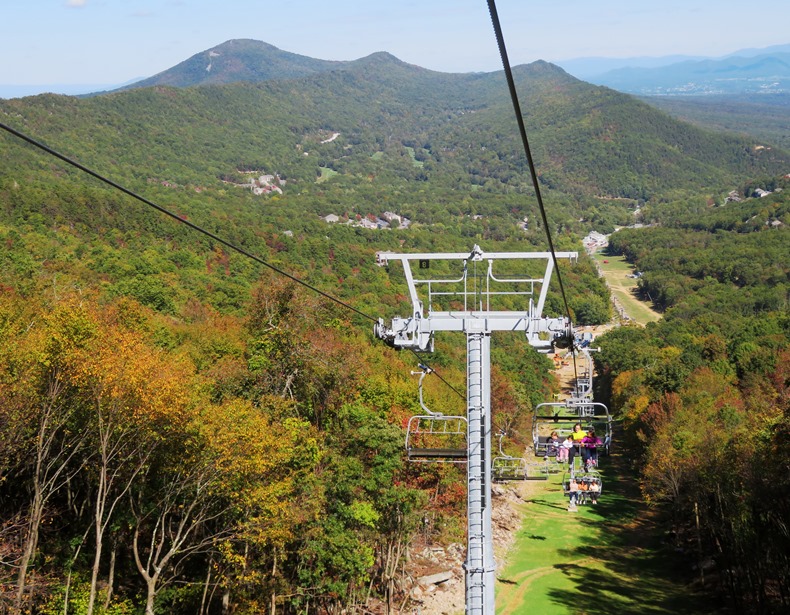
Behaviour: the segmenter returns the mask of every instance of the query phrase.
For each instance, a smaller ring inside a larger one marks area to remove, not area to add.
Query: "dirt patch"
[[[399,613],[403,615],[459,615],[465,611],[465,582],[463,564],[465,557],[465,545],[454,544],[444,547],[423,544],[414,549],[407,565],[409,577],[405,590],[409,591],[410,598]],[[515,541],[517,531],[521,528],[524,511],[523,504],[541,488],[543,484],[529,480],[492,485],[492,523],[493,539],[498,570],[503,569],[508,551]]]

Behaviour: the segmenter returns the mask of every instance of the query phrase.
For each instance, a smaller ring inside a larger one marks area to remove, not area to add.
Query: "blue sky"
[[[377,51],[387,51],[407,62],[443,72],[493,71],[502,69],[485,0],[99,0],[0,0],[0,85],[102,84],[115,85],[160,73],[195,54],[234,38],[251,38],[272,44],[284,50],[326,60],[352,60]],[[687,55],[719,56],[744,48],[790,43],[790,8],[785,0],[691,0],[652,2],[633,0],[498,0],[497,5],[511,61],[514,65],[541,59],[555,61],[588,56],[617,57]]]

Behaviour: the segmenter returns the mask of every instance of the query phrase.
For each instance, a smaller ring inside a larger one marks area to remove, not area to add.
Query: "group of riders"
[[[546,444],[545,457],[555,457],[558,463],[568,463],[570,477],[567,481],[563,481],[564,492],[569,498],[568,511],[573,512],[577,511],[577,503],[597,505],[602,488],[602,482],[599,474],[594,471],[598,463],[598,448],[603,445],[602,440],[596,436],[595,430],[591,427],[585,431],[579,422],[573,426],[573,431],[562,440],[557,431],[553,431]],[[584,474],[577,476],[574,465],[576,455],[580,455]]]
[[[567,462],[571,471],[573,471],[576,454],[581,454],[582,463],[585,473],[597,467],[598,459],[598,448],[604,443],[596,436],[595,431],[592,427],[585,432],[580,423],[575,423],[572,433],[569,433],[563,441],[556,431],[552,432],[546,444],[546,457],[555,457],[558,462]]]

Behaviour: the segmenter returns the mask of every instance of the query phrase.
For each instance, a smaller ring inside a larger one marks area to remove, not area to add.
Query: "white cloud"
[[[72,8],[79,8],[83,7],[87,4],[87,0],[67,0],[66,5],[67,7]]]

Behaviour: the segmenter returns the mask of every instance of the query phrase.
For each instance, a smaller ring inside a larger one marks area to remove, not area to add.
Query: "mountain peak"
[[[122,89],[158,86],[188,87],[202,85],[220,85],[238,82],[258,82],[276,79],[288,79],[299,78],[343,67],[347,63],[316,59],[282,50],[265,42],[249,39],[231,39],[221,44],[196,54],[175,66],[154,76],[135,83]]]
[[[393,55],[387,52],[383,51],[378,51],[380,52],[375,52],[359,60],[366,60],[378,62],[387,62],[403,64],[403,62]]]

